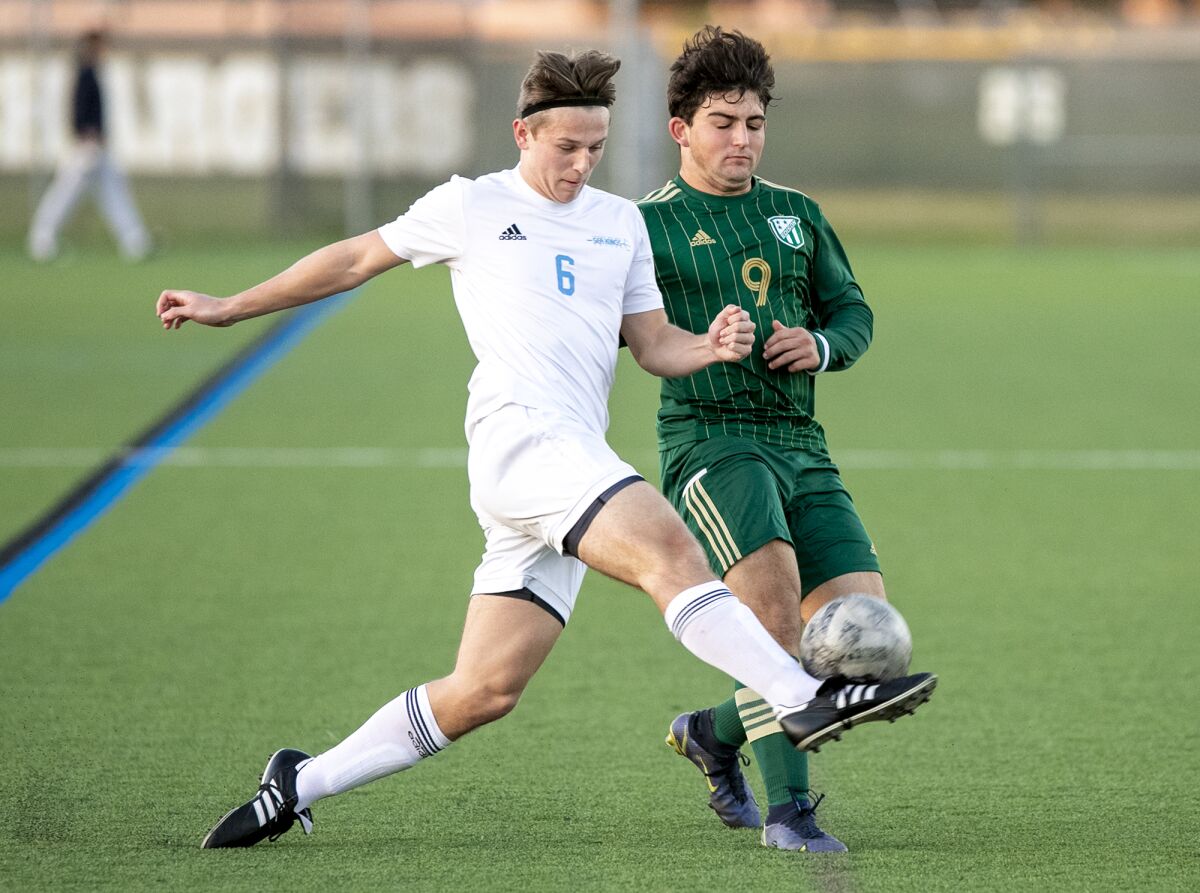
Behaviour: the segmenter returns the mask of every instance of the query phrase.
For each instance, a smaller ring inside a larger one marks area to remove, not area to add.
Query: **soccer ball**
[[[807,672],[821,680],[837,675],[854,682],[881,682],[902,676],[909,667],[912,646],[911,635],[905,620],[896,609],[884,600],[863,594],[852,594],[832,601],[820,608],[807,624],[802,636],[800,651],[801,662]]]

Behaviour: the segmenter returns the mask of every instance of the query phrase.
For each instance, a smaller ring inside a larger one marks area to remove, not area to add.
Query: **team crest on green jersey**
[[[804,238],[803,231],[800,225],[800,218],[793,216],[774,216],[767,219],[776,238],[784,244],[797,249],[804,247]]]

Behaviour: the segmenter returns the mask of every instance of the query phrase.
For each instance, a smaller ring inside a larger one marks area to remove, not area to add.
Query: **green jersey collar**
[[[751,188],[747,192],[736,195],[727,196],[714,194],[698,190],[686,182],[681,175],[676,175],[672,182],[678,186],[688,199],[699,203],[712,210],[722,210],[737,206],[741,203],[755,198],[760,190],[760,179],[756,176],[752,176]]]

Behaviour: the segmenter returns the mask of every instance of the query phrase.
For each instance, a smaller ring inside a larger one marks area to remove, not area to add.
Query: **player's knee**
[[[472,684],[469,700],[471,712],[474,716],[478,725],[493,722],[511,713],[519,701],[524,687],[512,680],[507,680],[503,676],[477,680]]]
[[[453,714],[460,717],[468,728],[474,729],[502,718],[515,709],[524,688],[514,681],[507,681],[501,677],[490,678],[456,673],[446,678],[443,697]]]
[[[669,530],[664,530],[647,557],[638,584],[647,593],[671,591],[672,595],[677,593],[681,587],[716,576],[709,564],[706,555],[684,524],[680,523]]]
[[[759,612],[758,618],[764,627],[780,646],[793,655],[797,655],[803,628],[800,618],[799,612],[795,610],[788,612],[780,607],[766,612]]]
[[[509,688],[498,688],[494,686],[486,686],[481,689],[477,703],[477,708],[479,712],[480,725],[498,720],[512,712],[518,704],[522,691]]]
[[[663,540],[659,555],[665,564],[679,568],[686,568],[692,571],[698,570],[707,571],[709,567],[706,555],[698,542],[683,522],[679,521],[661,532]]]

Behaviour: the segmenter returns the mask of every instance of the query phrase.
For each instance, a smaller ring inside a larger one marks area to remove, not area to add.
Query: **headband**
[[[520,117],[526,118],[535,113],[553,108],[562,107],[598,106],[607,107],[611,105],[611,100],[607,100],[597,97],[572,97],[568,98],[552,99],[532,104],[521,110]]]

